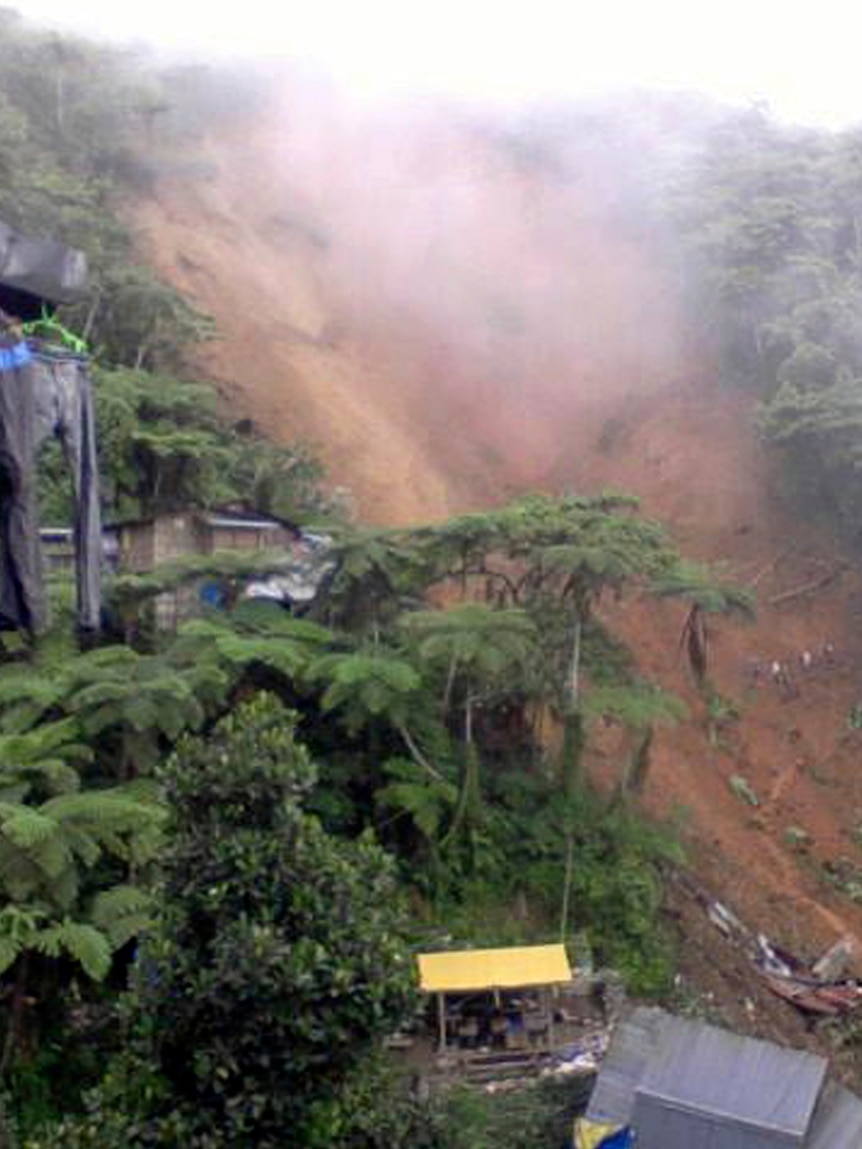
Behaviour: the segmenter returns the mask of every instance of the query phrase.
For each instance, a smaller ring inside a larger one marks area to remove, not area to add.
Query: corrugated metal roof
[[[819,1057],[736,1035],[703,1023],[676,1018],[658,1009],[638,1008],[615,1031],[586,1113],[589,1118],[634,1125],[640,1149],[773,1149],[794,1146],[816,1149],[858,1149],[862,1144],[862,1103],[843,1090],[823,1092],[826,1062]]]
[[[656,1106],[650,1098],[639,1095],[636,1101],[631,1127],[637,1131],[637,1149],[804,1149],[803,1135],[739,1122],[734,1119],[724,1119],[710,1113]]]
[[[668,1015],[663,1019],[660,1043],[636,1089],[635,1115],[645,1098],[644,1105],[672,1109],[684,1109],[710,1115],[718,1122],[744,1124],[786,1133],[801,1139],[808,1128],[826,1075],[827,1063],[823,1058]]]
[[[80,295],[86,286],[87,266],[85,254],[54,240],[25,236],[0,220],[0,284],[54,302],[71,302]]]
[[[241,517],[237,515],[208,514],[203,517],[203,521],[209,526],[222,529],[262,531],[278,528],[280,524],[275,520],[264,518]]]
[[[805,1142],[806,1149],[858,1149],[862,1144],[862,1102],[856,1096],[837,1084],[829,1083],[824,1090],[813,1119],[810,1133]]]
[[[571,981],[572,974],[563,944],[541,946],[517,947],[418,954],[418,961],[421,989],[426,992],[463,992],[559,984]]]
[[[641,1007],[633,1011],[629,1018],[615,1030],[587,1109],[589,1119],[626,1125],[630,1122],[634,1106],[635,1090],[645,1071],[649,1060],[657,1049],[664,1012],[658,1009]]]

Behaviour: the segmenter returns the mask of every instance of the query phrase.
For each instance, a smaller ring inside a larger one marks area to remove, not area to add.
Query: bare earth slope
[[[350,485],[363,519],[393,523],[439,516],[541,480],[563,444],[559,420],[578,421],[586,401],[639,391],[682,374],[671,295],[656,279],[642,238],[619,227],[615,214],[625,209],[613,166],[601,167],[592,155],[575,157],[573,171],[557,179],[501,146],[490,130],[429,109],[401,117],[353,113],[328,103],[324,93],[306,108],[307,93],[286,93],[283,107],[249,130],[222,134],[200,145],[214,177],[164,180],[156,198],[142,203],[137,216],[151,259],[216,319],[221,338],[201,355],[202,363],[232,393],[231,402],[276,434],[304,437],[317,444],[337,481]]]
[[[756,440],[746,399],[715,390],[707,364],[692,362],[679,337],[672,280],[660,268],[615,155],[598,143],[569,156],[562,171],[525,156],[487,128],[438,110],[393,114],[348,113],[327,95],[290,91],[271,117],[245,132],[223,133],[201,144],[213,176],[205,181],[168,180],[137,210],[143,248],[156,265],[216,319],[221,338],[200,352],[201,366],[222,384],[226,403],[277,436],[316,443],[335,481],[349,488],[365,521],[401,524],[488,504],[531,486],[587,490],[611,487],[640,494],[647,512],[665,520],[686,553],[718,563],[759,592],[759,619],[751,626],[718,623],[714,637],[716,686],[739,708],[739,719],[714,729],[677,656],[682,607],[632,602],[616,608],[648,671],[686,697],[691,718],[660,737],[647,789],[646,804],[663,814],[683,809],[699,877],[753,925],[806,955],[848,930],[862,940],[862,910],[824,879],[824,866],[844,858],[862,866],[857,827],[862,825],[862,736],[848,730],[862,652],[855,636],[862,584],[850,567],[817,592],[771,603],[783,593],[821,580],[842,562],[829,538],[795,519],[770,495],[770,473]],[[796,659],[830,641],[836,648],[834,665],[821,658],[811,673],[796,672],[793,697],[766,680],[752,685],[747,662]],[[730,787],[731,777],[744,776],[760,801],[749,807]],[[749,991],[739,970],[722,985],[740,1003]],[[593,763],[598,777],[612,773],[611,745]],[[701,982],[714,955],[707,943],[696,950]]]

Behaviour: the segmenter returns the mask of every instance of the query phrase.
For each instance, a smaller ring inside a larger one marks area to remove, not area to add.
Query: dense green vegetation
[[[59,1041],[75,1066],[80,1045],[98,1040],[108,1059],[120,1036],[93,1037],[89,1025],[106,1025],[102,1011],[85,1020],[105,992],[90,983],[128,968],[130,935],[143,939],[134,967],[137,987],[122,1008],[137,1017],[150,1049],[114,1063],[96,1104],[103,1131],[107,1104],[123,1130],[122,1096],[154,1098],[148,1121],[180,1120],[184,1084],[165,1070],[156,1027],[159,1006],[140,984],[146,968],[159,963],[174,889],[191,898],[219,836],[205,819],[224,817],[227,858],[250,878],[231,887],[247,904],[249,938],[259,912],[274,930],[276,864],[259,865],[235,853],[253,830],[241,801],[232,821],[230,793],[253,792],[244,770],[285,773],[297,793],[313,784],[307,753],[317,764],[317,782],[302,801],[320,839],[380,866],[362,880],[368,890],[389,871],[367,834],[385,847],[415,910],[401,937],[416,942],[488,943],[561,937],[589,945],[596,961],[621,968],[634,990],[657,993],[669,984],[673,957],[659,923],[662,861],[679,857],[671,834],[646,827],[629,808],[628,797],[644,782],[652,727],[679,717],[680,704],[639,677],[627,652],[602,621],[601,598],[628,592],[692,595],[719,610],[736,599],[682,561],[657,525],[642,520],[631,500],[610,496],[589,499],[532,497],[487,514],[466,516],[432,527],[380,532],[341,530],[333,544],[333,572],[308,618],[293,618],[274,605],[250,602],[183,623],[175,634],[154,634],[138,626],[136,647],[118,643],[80,654],[61,625],[23,671],[16,663],[0,669],[0,736],[17,770],[11,773],[0,825],[22,863],[37,873],[51,866],[45,847],[61,848],[63,827],[46,824],[62,795],[75,795],[76,831],[87,829],[85,803],[117,804],[104,848],[70,856],[77,877],[64,901],[46,880],[8,887],[6,975],[27,1007],[8,1031],[10,1078],[19,1093],[46,1043]],[[319,907],[321,936],[307,975],[309,1002],[315,1001],[314,976],[352,977],[336,940],[375,921],[358,891],[350,895],[355,911],[339,917],[331,884]],[[621,760],[618,792],[609,799],[592,794],[579,766],[596,720],[628,730],[631,760]],[[213,947],[231,931],[206,925],[199,911],[181,943],[190,947],[189,976],[216,962],[209,985],[216,995],[221,960]],[[181,564],[151,577],[117,580],[125,619],[190,574]],[[248,725],[223,722],[239,702],[264,687],[296,710],[296,734],[274,705],[249,712]],[[88,1006],[74,1028],[47,990],[59,981]],[[43,1104],[45,1117],[81,1085],[57,1072]],[[277,945],[300,959],[314,932],[308,923]],[[172,865],[185,833],[195,858],[182,882]],[[214,557],[210,570],[234,579],[250,561]],[[186,797],[178,781],[203,774],[209,799]],[[206,1021],[192,1012],[188,1031],[200,1033],[191,1058],[205,1058]],[[543,735],[552,720],[567,731],[560,752],[549,751]],[[284,866],[300,866],[279,830],[272,838]],[[167,828],[150,780],[156,774],[171,812]],[[71,928],[70,939],[44,944],[39,931]],[[129,1076],[146,1072],[159,1079],[142,1092]],[[81,946],[81,940],[100,946],[98,965]],[[360,1048],[361,1020],[352,1014],[353,1042]],[[310,1080],[325,1076],[323,1065],[308,1063]],[[297,988],[276,989],[300,1008]],[[205,1010],[205,994],[195,989],[187,997]],[[242,966],[235,956],[230,962],[232,985]],[[260,1071],[248,1066],[240,1076],[248,1084]],[[294,1036],[292,1070],[302,1074]],[[255,997],[254,966],[244,1000]],[[296,1122],[296,1112],[265,1119]],[[110,846],[110,871],[99,860]],[[180,977],[181,960],[167,964]]]
[[[716,351],[723,383],[752,390],[761,399],[761,427],[766,440],[780,451],[789,495],[816,513],[826,512],[854,543],[858,541],[859,497],[857,481],[862,439],[862,134],[856,129],[838,134],[780,127],[759,111],[726,116],[709,131],[691,163],[676,179],[672,197],[674,222],[680,229],[690,315],[695,328]]]
[[[248,421],[231,426],[220,413],[217,391],[208,383],[119,367],[95,371],[96,412],[98,421],[103,508],[109,521],[137,518],[194,505],[204,507],[241,503],[280,518],[325,521],[339,510],[322,485],[322,467],[301,443],[284,448],[262,437]],[[59,526],[71,520],[71,491],[59,443],[50,440],[43,449],[39,478],[42,513],[44,522]]]
[[[157,1144],[282,1146],[288,1129],[299,1144],[331,1145],[343,1120],[341,1097],[355,1072],[374,1050],[374,1041],[409,1016],[413,1002],[412,972],[402,933],[394,878],[388,857],[369,840],[335,840],[301,806],[314,781],[314,768],[305,749],[293,740],[293,718],[274,700],[261,695],[219,722],[207,739],[184,737],[160,774],[171,815],[160,867],[158,920],[137,953],[134,989],[127,1002],[129,1054],[115,1066],[97,1111],[70,1136],[70,1144]]]

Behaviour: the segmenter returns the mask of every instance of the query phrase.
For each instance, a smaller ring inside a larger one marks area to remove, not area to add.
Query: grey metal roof
[[[715,1117],[716,1121],[749,1125],[802,1138],[807,1130],[826,1075],[827,1064],[824,1058],[739,1035],[698,1022],[667,1016],[663,1019],[660,1043],[636,1090],[639,1097],[649,1097],[655,1107],[692,1110]]]
[[[797,1146],[815,1149],[858,1149],[862,1144],[862,1104],[845,1091],[823,1091],[827,1065],[823,1058],[734,1034],[699,1022],[676,1018],[661,1010],[639,1008],[615,1032],[587,1111],[590,1118],[634,1125],[640,1149],[783,1149]]]
[[[203,516],[203,521],[209,526],[222,529],[261,531],[271,530],[282,525],[275,520],[263,517],[254,518],[235,515],[215,514],[208,514]]]
[[[615,1030],[588,1106],[587,1115],[591,1120],[623,1124],[630,1123],[634,1105],[635,1090],[657,1048],[664,1012],[658,1009],[638,1008]]]
[[[820,1102],[815,1113],[810,1132],[805,1144],[806,1149],[858,1149],[862,1142],[862,1102],[852,1093],[834,1083],[828,1083],[822,1094]]]
[[[0,283],[55,302],[69,302],[82,292],[86,284],[87,265],[84,254],[54,240],[24,236],[0,220]]]

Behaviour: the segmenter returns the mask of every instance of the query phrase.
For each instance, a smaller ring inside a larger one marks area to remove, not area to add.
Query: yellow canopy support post
[[[554,1045],[554,1026],[553,1007],[550,990],[545,987],[542,991],[543,1006],[545,1010],[548,1022],[547,1035],[547,1048],[552,1049]]]

